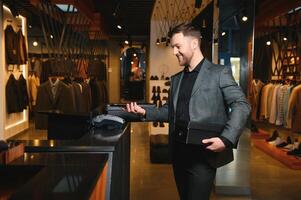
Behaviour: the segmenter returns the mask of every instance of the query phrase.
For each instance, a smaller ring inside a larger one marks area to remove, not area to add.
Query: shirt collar
[[[193,72],[199,72],[204,62],[205,58],[203,58],[199,63],[190,73]],[[187,65],[186,67],[185,65],[184,72],[188,72],[189,74],[189,70]]]

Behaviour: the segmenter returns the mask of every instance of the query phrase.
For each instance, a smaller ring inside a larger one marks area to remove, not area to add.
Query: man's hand
[[[126,111],[129,112],[133,113],[138,115],[145,116],[146,112],[145,109],[141,108],[143,107],[138,106],[136,102],[132,102],[128,104],[126,104]]]
[[[222,152],[226,147],[222,140],[218,137],[215,137],[211,138],[202,140],[202,143],[207,144],[208,144],[210,145],[205,148],[214,152]]]

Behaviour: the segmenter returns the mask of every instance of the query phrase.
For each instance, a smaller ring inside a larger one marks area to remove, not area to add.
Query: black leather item
[[[158,126],[158,122],[153,122],[153,126],[156,127]]]
[[[152,93],[156,93],[156,86],[153,86],[152,89]]]
[[[159,125],[161,127],[165,127],[164,123],[162,122],[160,122]]]
[[[161,89],[160,86],[157,86],[157,93],[161,93]]]
[[[182,128],[178,128],[175,135],[175,139],[183,143],[196,145],[207,146],[211,144],[204,144],[203,145],[202,140],[214,137],[219,137],[222,132],[224,128],[224,125],[218,124],[211,124],[207,123],[205,124],[203,123],[189,122],[186,130]]]
[[[155,78],[156,77],[152,76],[151,75],[150,80],[155,80]]]

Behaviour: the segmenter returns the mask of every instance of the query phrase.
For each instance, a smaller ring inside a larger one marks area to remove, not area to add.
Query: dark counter
[[[106,194],[106,199],[115,200],[129,200],[130,172],[130,124],[125,124],[122,129],[114,130],[92,129],[84,134],[79,139],[61,140],[17,140],[25,144],[25,152],[29,155],[40,155],[46,159],[50,155],[63,155],[78,156],[83,157],[80,155],[99,156],[105,153],[108,157],[107,183]],[[93,160],[87,161],[78,159],[81,164],[77,165],[75,160],[75,170],[81,170],[79,169],[85,170],[87,163],[94,162]],[[62,175],[68,175],[68,171],[61,170]],[[57,169],[59,168],[55,164],[50,166]],[[47,160],[50,164],[53,160]],[[88,190],[84,186],[83,190]],[[92,163],[91,168],[95,167]],[[72,135],[72,132],[67,133]],[[34,198],[37,199],[44,199],[42,198]],[[45,182],[48,182],[47,178]]]
[[[97,182],[101,175],[107,162],[108,158],[108,154],[89,154],[85,153],[81,154],[55,153],[25,153],[24,155],[6,166],[1,166],[0,170],[20,171],[25,173],[24,169],[28,170],[31,169],[30,174],[32,175],[27,182],[18,189],[14,194],[9,198],[13,200],[34,199],[52,200],[57,199],[68,199],[79,200],[90,199]],[[12,178],[7,180],[9,185],[9,180],[13,181],[16,179]],[[12,173],[6,176],[14,176],[14,173]]]

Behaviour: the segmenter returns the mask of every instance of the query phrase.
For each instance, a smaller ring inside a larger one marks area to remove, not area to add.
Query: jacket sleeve
[[[248,102],[245,95],[235,81],[232,75],[231,69],[229,67],[225,67],[221,72],[220,77],[220,88],[222,92],[225,104],[229,110],[229,119],[226,123],[225,128],[221,135],[227,139],[235,145],[237,144],[240,135],[241,135],[249,115],[251,110],[250,104]]]
[[[168,122],[168,105],[167,103],[162,106],[163,107],[157,108],[158,107],[152,108],[147,108],[145,109],[146,111],[145,121],[159,121]]]

